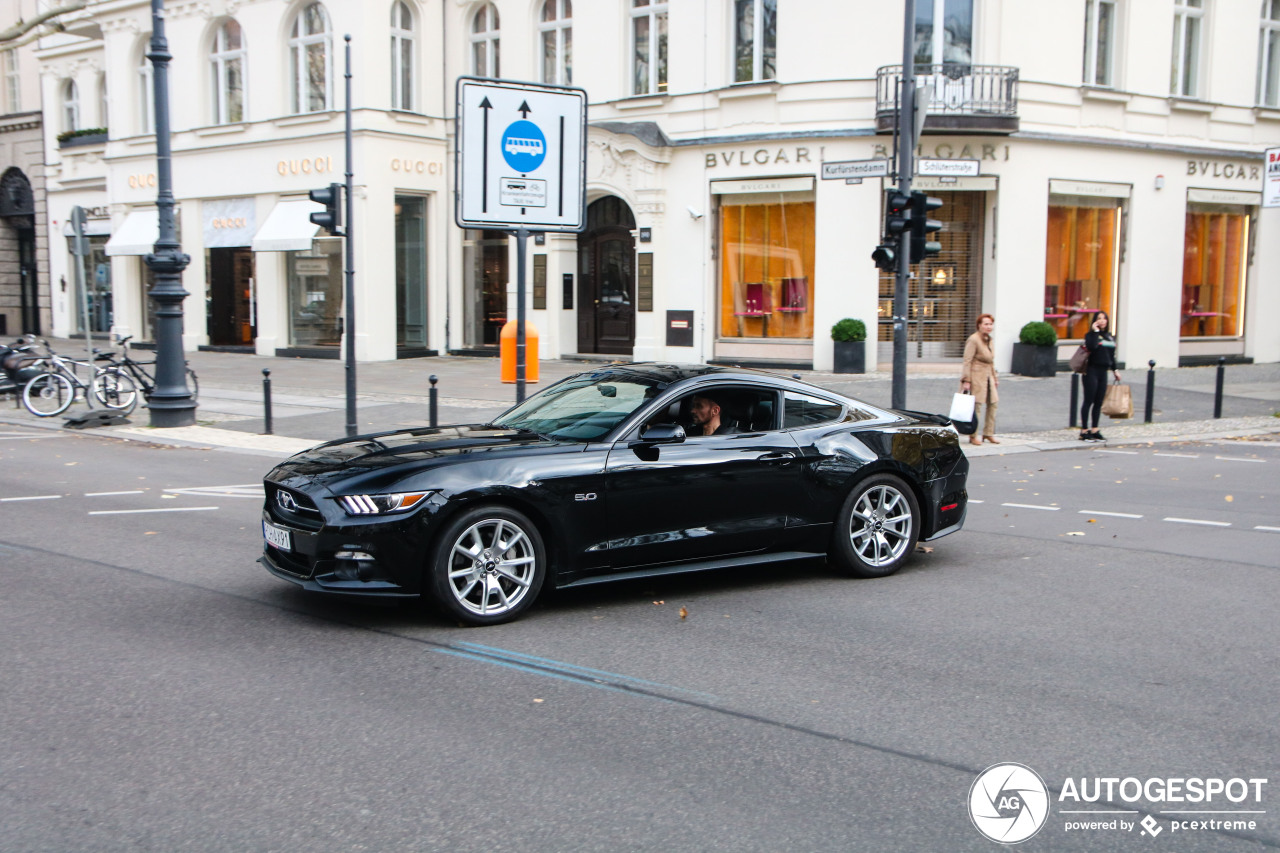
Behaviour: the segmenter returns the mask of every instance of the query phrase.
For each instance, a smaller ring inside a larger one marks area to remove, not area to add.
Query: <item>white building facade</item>
[[[528,316],[540,333],[540,357],[585,356],[831,367],[830,327],[845,316],[867,321],[867,363],[888,365],[890,281],[869,260],[882,228],[885,180],[823,180],[822,164],[891,156],[894,86],[901,64],[901,7],[750,0],[596,0],[312,2],[210,0],[168,5],[174,182],[186,268],[186,345],[246,349],[262,354],[337,356],[343,321],[341,244],[309,224],[307,191],[343,180],[343,34],[352,34],[357,358],[495,352],[503,325],[514,315],[515,242],[502,232],[461,230],[454,223],[453,81],[465,74],[578,86],[588,93],[587,228],[582,234],[550,234],[529,244]],[[942,252],[919,266],[912,284],[908,327],[913,359],[956,359],[978,313],[996,315],[998,355],[1006,365],[1020,326],[1037,319],[1056,326],[1066,354],[1099,310],[1111,312],[1125,363],[1172,365],[1220,358],[1279,361],[1280,211],[1261,208],[1263,148],[1280,144],[1280,0],[1088,0],[1041,5],[994,0],[916,0],[916,67],[932,101],[918,155],[932,160],[969,161],[965,175],[920,176],[915,185],[942,199]],[[86,267],[95,329],[151,338],[144,255],[156,237],[153,115],[147,98],[149,3],[103,0],[69,21],[69,33],[41,43],[51,276],[58,281],[71,262],[62,235],[73,204],[89,210],[95,252]],[[54,333],[69,334],[81,328],[73,293],[53,293]]]

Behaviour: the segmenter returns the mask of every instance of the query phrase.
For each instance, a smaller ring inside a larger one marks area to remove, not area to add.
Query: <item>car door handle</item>
[[[797,455],[795,451],[779,451],[767,453],[757,457],[757,461],[766,462],[776,462],[784,465],[790,463]]]

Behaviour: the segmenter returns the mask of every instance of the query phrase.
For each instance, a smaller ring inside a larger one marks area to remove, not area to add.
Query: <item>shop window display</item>
[[[1184,264],[1181,299],[1181,336],[1185,338],[1235,336],[1241,334],[1250,219],[1245,208],[1192,204],[1187,212],[1184,248]]]
[[[342,240],[329,238],[313,240],[312,249],[288,253],[288,281],[290,324],[290,342],[292,346],[338,346],[341,342],[342,327],[343,283]]]
[[[1114,199],[1076,199],[1056,195],[1049,206],[1044,300],[1044,320],[1052,325],[1060,339],[1081,340],[1088,331],[1093,319],[1099,311],[1114,312],[1118,257],[1120,210]]]
[[[780,199],[772,203],[722,203],[720,210],[722,250],[720,337],[777,338],[811,340],[813,335],[814,202],[788,202]]]

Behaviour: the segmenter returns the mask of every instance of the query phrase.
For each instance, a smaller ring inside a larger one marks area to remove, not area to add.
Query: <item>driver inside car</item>
[[[711,394],[697,394],[692,397],[690,410],[693,425],[690,435],[721,435],[736,434],[741,432],[728,417],[722,400]]]

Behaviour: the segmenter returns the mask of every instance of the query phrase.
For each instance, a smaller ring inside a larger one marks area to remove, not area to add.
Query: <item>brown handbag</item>
[[[1087,349],[1084,345],[1080,345],[1070,358],[1069,363],[1070,368],[1073,373],[1083,374],[1087,368],[1089,353]]]
[[[1108,386],[1101,409],[1101,413],[1115,419],[1127,419],[1133,417],[1133,406],[1130,385],[1122,384],[1117,382]]]

